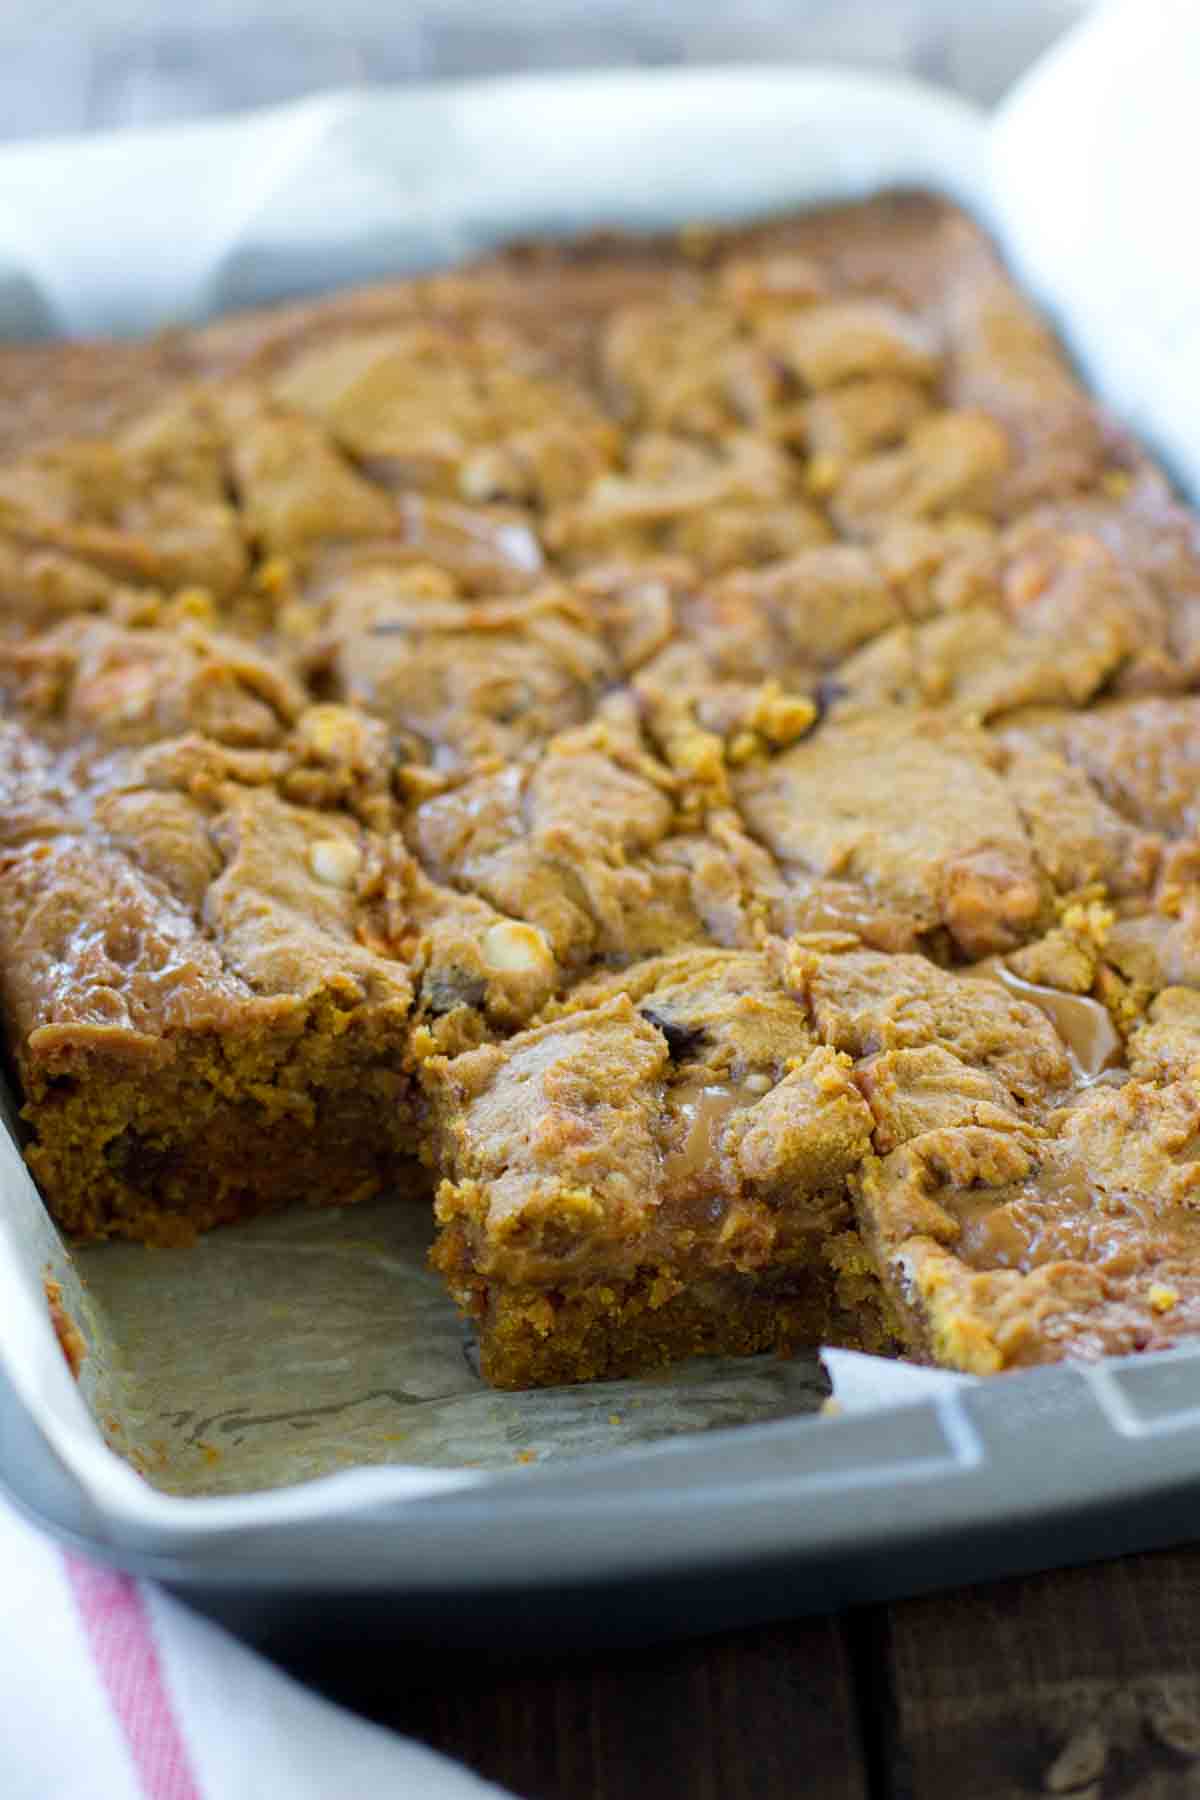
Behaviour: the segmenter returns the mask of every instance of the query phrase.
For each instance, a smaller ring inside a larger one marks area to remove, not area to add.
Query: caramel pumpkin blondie
[[[746,1352],[833,1340],[981,1369],[1157,1345],[1200,1327],[1200,527],[1151,462],[1093,403],[974,225],[940,199],[903,194],[735,230],[516,248],[475,267],[235,318],[148,344],[0,350],[0,992],[36,1176],[68,1232],[173,1241],[262,1208],[398,1188],[436,1197],[436,1266],[481,1331],[483,1372],[499,1385],[592,1379],[698,1352]]]

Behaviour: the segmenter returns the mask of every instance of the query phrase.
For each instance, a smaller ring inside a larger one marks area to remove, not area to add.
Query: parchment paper
[[[191,1251],[148,1252],[136,1244],[94,1247],[75,1253],[75,1264],[85,1279],[93,1332],[108,1351],[103,1394],[110,1438],[156,1485],[175,1493],[231,1493],[280,1485],[348,1467],[392,1462],[489,1470],[640,1443],[676,1433],[783,1416],[819,1406],[829,1389],[815,1358],[696,1361],[661,1378],[514,1394],[495,1393],[479,1379],[463,1324],[439,1281],[424,1266],[432,1229],[427,1206],[390,1198],[348,1209],[294,1212],[207,1236]]]
[[[1135,0],[1107,8],[1028,80],[991,125],[957,101],[907,82],[821,71],[702,71],[574,77],[329,97],[245,120],[68,145],[44,145],[0,155],[0,310],[8,332],[137,330],[238,304],[453,260],[516,234],[745,216],[898,184],[928,184],[955,195],[984,219],[1078,347],[1099,390],[1168,453],[1191,484],[1200,470],[1200,310],[1183,189],[1191,159],[1166,154],[1200,90],[1200,46],[1184,0]],[[815,1360],[693,1364],[662,1379],[525,1395],[491,1394],[474,1374],[454,1310],[424,1268],[427,1214],[401,1198],[342,1213],[302,1212],[212,1235],[190,1252],[107,1246],[63,1254],[10,1142],[0,1142],[0,1342],[7,1374],[58,1452],[112,1518],[143,1526],[230,1526],[264,1513],[253,1491],[274,1488],[271,1518],[321,1507],[328,1485],[308,1479],[353,1467],[336,1489],[344,1506],[480,1479],[486,1470],[567,1457],[680,1432],[815,1410],[826,1390]],[[961,1379],[835,1352],[828,1360],[843,1409],[902,1404]],[[48,1328],[40,1280],[51,1268],[91,1343],[81,1386],[72,1386]],[[105,1454],[93,1419],[128,1461]]]

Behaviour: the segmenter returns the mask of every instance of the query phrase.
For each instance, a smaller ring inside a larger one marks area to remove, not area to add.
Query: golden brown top
[[[478,268],[244,317],[147,345],[0,351],[0,934],[7,1018],[27,1063],[82,1044],[160,1057],[180,1031],[231,1031],[326,1000],[410,1018],[412,1047],[459,1109],[438,1137],[451,1174],[488,1188],[472,1217],[514,1220],[531,1191],[591,1192],[581,1172],[599,1140],[586,1071],[609,1070],[629,1159],[593,1220],[643,1218],[653,1195],[695,1212],[696,1170],[726,1169],[723,1204],[689,1229],[747,1263],[764,1254],[787,1181],[842,1208],[852,1189],[880,1254],[927,1310],[966,1281],[973,1315],[1014,1308],[1051,1267],[1130,1268],[1129,1232],[1155,1257],[1160,1217],[1128,1196],[1170,1191],[1170,1244],[1190,1242],[1187,1177],[1129,1170],[1119,1133],[1139,1131],[1173,1171],[1188,1161],[1200,976],[1200,530],[1155,468],[1099,414],[974,227],[944,202],[908,195],[727,233],[516,250]],[[1053,1224],[1080,1205],[1081,1179],[1127,1209],[1108,1234]],[[1145,1317],[1169,1322],[1187,1309],[1159,1298]]]

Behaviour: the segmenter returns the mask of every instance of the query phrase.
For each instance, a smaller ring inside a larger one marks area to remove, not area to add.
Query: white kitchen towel
[[[5,1800],[333,1800],[360,1795],[389,1800],[484,1800],[503,1791],[411,1740],[371,1725],[309,1692],[219,1629],[152,1586],[60,1550],[0,1500],[0,1795]]]

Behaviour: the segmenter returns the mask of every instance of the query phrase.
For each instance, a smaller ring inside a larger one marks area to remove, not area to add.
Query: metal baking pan
[[[52,1230],[9,1134],[0,1136],[0,1481],[16,1503],[62,1540],[124,1569],[154,1577],[256,1643],[287,1656],[301,1643],[343,1652],[406,1636],[502,1647],[581,1644],[704,1630],[1175,1541],[1190,1535],[1200,1496],[1200,1350],[1030,1371],[978,1383],[892,1371],[890,1399],[868,1410],[813,1417],[813,1374],[744,1371],[758,1398],[733,1414],[751,1421],[729,1428],[702,1375],[695,1415],[677,1402],[656,1443],[577,1432],[571,1454],[475,1460],[400,1462],[374,1439],[361,1467],[295,1460],[283,1486],[228,1474],[222,1485],[143,1478],[110,1444],[120,1437],[106,1410],[106,1343],[97,1339],[77,1387],[58,1351],[44,1299],[47,1275],[61,1284],[69,1309],[87,1319],[121,1256],[159,1254],[118,1249],[104,1266],[68,1254]],[[495,82],[326,98],[250,119],[0,154],[0,321],[9,336],[134,330],[464,257],[514,235],[568,233],[599,223],[648,228],[692,218],[731,219],[908,184],[945,190],[1003,230],[1005,186],[988,179],[989,132],[970,107],[907,81],[824,72],[696,71]],[[1140,423],[1186,469],[1195,407],[1147,402],[1146,365],[1098,357],[1099,321],[1049,280],[1037,233],[1006,245],[1074,329],[1091,373],[1118,405],[1137,391]],[[252,1349],[263,1367],[287,1345],[263,1309]],[[1016,120],[1004,140],[1020,168]],[[587,1391],[592,1409],[612,1405],[604,1390]]]

